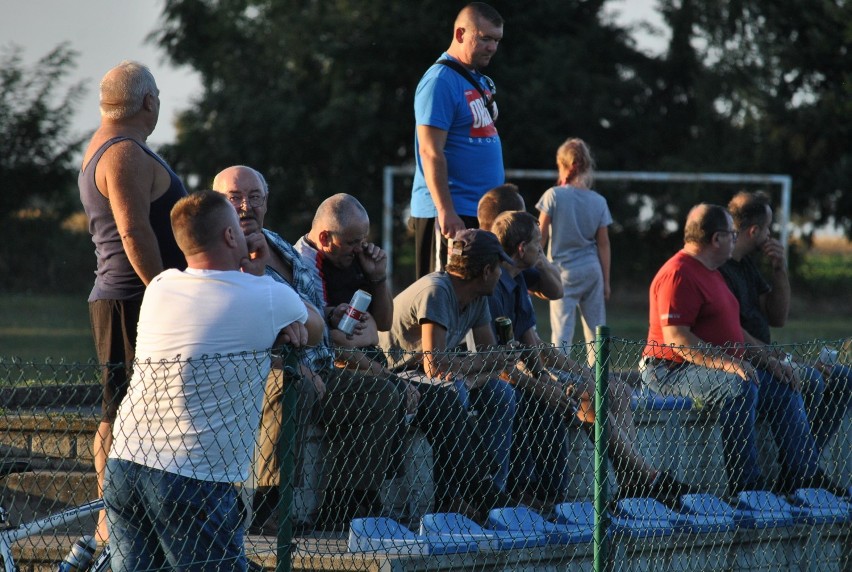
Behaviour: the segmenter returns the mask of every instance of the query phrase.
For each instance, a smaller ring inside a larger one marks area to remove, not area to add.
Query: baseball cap
[[[479,229],[466,229],[457,232],[455,237],[448,246],[448,261],[452,262],[453,257],[460,256],[470,258],[482,257],[492,255],[498,255],[502,261],[514,264],[513,260],[505,253],[497,237],[491,232]]]

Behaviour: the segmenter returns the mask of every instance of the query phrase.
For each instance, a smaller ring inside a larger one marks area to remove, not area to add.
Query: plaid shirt
[[[293,274],[293,283],[290,284],[306,303],[313,305],[322,316],[324,312],[324,304],[322,287],[316,281],[313,272],[304,263],[302,258],[292,245],[277,234],[264,228],[263,233],[267,240],[269,247],[279,254],[283,259],[291,265]],[[323,338],[321,343],[314,347],[304,349],[300,353],[300,361],[309,367],[313,372],[317,373],[333,367],[334,356],[330,342],[328,329],[324,327]],[[264,273],[279,282],[287,282],[275,270],[267,266]]]

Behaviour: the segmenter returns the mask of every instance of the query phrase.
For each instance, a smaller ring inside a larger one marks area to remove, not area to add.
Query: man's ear
[[[147,93],[143,98],[143,106],[146,111],[150,111],[154,109],[153,98],[153,94]]]
[[[331,234],[328,230],[324,230],[320,232],[318,237],[320,245],[324,247],[328,247],[331,243]]]
[[[457,27],[455,31],[454,38],[456,42],[462,44],[464,41],[465,28],[461,27]]]
[[[224,233],[224,237],[226,242],[229,247],[235,247],[237,243],[235,232],[233,226],[226,226]]]

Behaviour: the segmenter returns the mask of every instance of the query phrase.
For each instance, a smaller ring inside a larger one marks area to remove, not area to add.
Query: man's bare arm
[[[105,195],[110,203],[118,232],[126,254],[134,270],[146,286],[163,269],[163,265],[157,239],[149,220],[150,206],[155,189],[156,169],[162,167],[136,144],[130,141],[123,141],[110,146],[104,153],[97,166],[96,173],[99,188]]]
[[[672,350],[686,361],[704,367],[716,369],[735,374],[745,380],[751,379],[756,382],[754,367],[749,363],[726,353],[724,348],[707,343],[693,333],[688,326],[680,325],[664,325],[662,329],[665,344],[673,346]]]
[[[423,167],[424,177],[431,196],[438,212],[437,221],[444,236],[448,238],[453,238],[457,232],[465,228],[464,224],[456,212],[449,189],[447,161],[444,152],[448,132],[428,125],[417,125],[417,131],[419,146],[419,153]]]

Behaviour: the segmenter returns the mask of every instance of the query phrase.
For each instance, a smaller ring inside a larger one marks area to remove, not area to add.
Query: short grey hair
[[[100,84],[100,110],[102,117],[114,120],[120,120],[128,118],[139,112],[142,108],[144,97],[149,94],[158,95],[159,91],[154,78],[148,67],[138,62],[125,60],[106,74]]]

